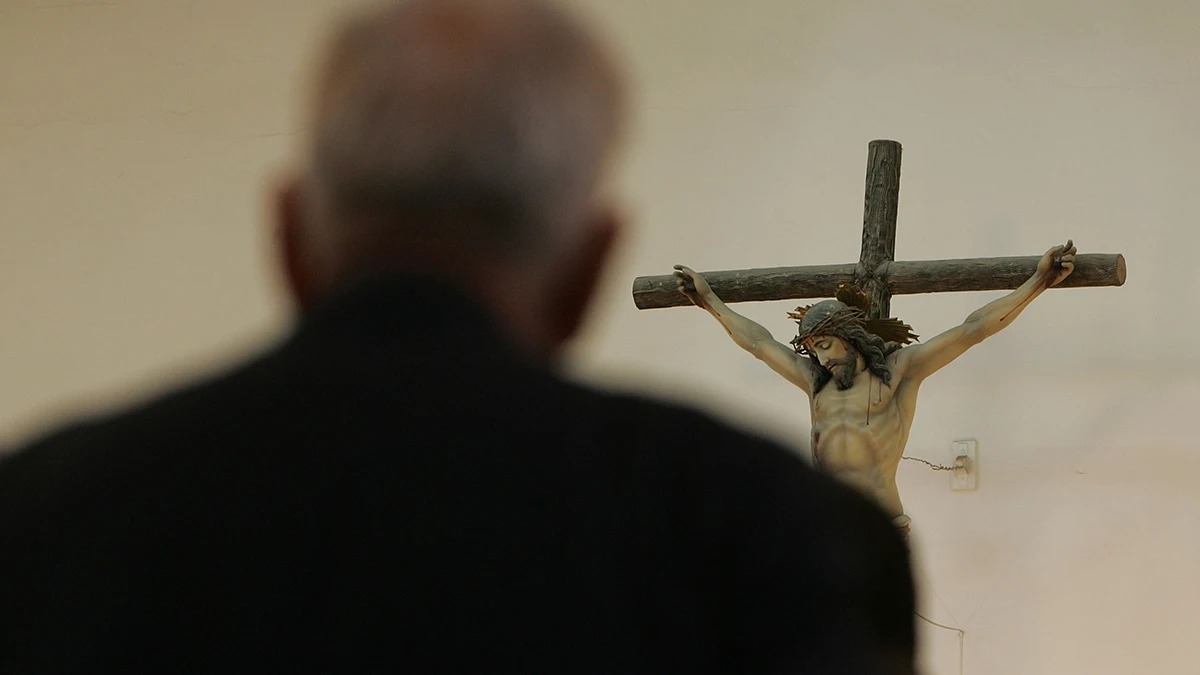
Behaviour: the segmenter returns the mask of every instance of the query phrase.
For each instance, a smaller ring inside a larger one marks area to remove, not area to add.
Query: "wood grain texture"
[[[767,268],[727,271],[701,272],[719,298],[727,303],[776,300],[794,298],[832,297],[840,283],[852,283],[855,267],[853,263],[846,264]],[[637,277],[633,284],[633,295],[636,306],[640,309],[662,308],[691,305],[690,301],[678,291],[676,277],[667,275]]]
[[[1016,289],[1034,273],[1041,256],[1009,257],[915,261],[898,261],[888,264],[883,282],[892,295]],[[855,263],[842,264],[701,272],[717,295],[726,303],[832,298],[839,284],[854,282]],[[1125,259],[1121,254],[1078,254],[1073,274],[1055,288],[1122,286],[1126,277]],[[675,276],[669,275],[636,277],[633,286],[634,303],[640,310],[691,305],[690,301],[677,290]]]
[[[856,271],[855,282],[867,293],[870,303],[869,318],[884,318],[890,316],[890,296],[885,279],[880,277],[880,267],[894,259],[901,170],[902,147],[899,142],[887,140],[874,140],[869,145],[865,187],[864,212],[860,264]]]
[[[888,283],[894,295],[968,291],[1010,290],[1018,287],[1034,274],[1041,256],[1006,257],[898,262],[891,263],[888,270]],[[1067,288],[1119,286],[1124,285],[1126,270],[1122,254],[1078,254],[1073,273],[1055,288]]]
[[[891,295],[1016,289],[1034,274],[1041,256],[914,261],[894,261],[902,153],[900,142],[876,139],[869,144],[861,252],[858,264],[825,265],[702,272],[717,296],[726,303],[832,298],[840,284],[854,283],[867,292],[871,305],[870,318],[889,318]],[[1125,260],[1121,254],[1077,254],[1074,273],[1055,288],[1123,286],[1126,274]],[[639,310],[691,305],[691,301],[679,292],[674,275],[642,276],[633,281],[633,298]]]

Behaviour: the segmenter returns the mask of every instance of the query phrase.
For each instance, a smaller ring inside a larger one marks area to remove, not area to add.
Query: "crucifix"
[[[852,263],[706,272],[703,276],[726,303],[833,297],[840,285],[853,283],[867,292],[871,303],[871,318],[886,318],[890,311],[890,299],[894,295],[1015,289],[1035,271],[1039,256],[1028,256],[920,261],[894,261],[900,179],[901,145],[896,141],[878,140],[869,144],[862,243],[859,262]],[[1126,273],[1124,257],[1119,254],[1084,254],[1076,257],[1074,272],[1057,288],[1122,286]],[[633,283],[633,298],[639,310],[691,305],[690,300],[677,291],[674,274],[638,277]]]
[[[915,412],[917,392],[923,381],[975,345],[1009,325],[1036,297],[1049,288],[1120,286],[1126,281],[1125,261],[1121,254],[1077,254],[1072,242],[1053,247],[1040,256],[914,261],[894,261],[900,174],[901,146],[896,141],[879,140],[869,143],[862,245],[858,263],[698,273],[678,264],[673,274],[636,278],[632,291],[639,310],[696,304],[713,315],[737,344],[808,394],[812,424],[811,448],[815,465],[873,498],[906,535],[911,521],[904,512],[894,478]],[[889,315],[892,295],[987,290],[1013,291],[973,312],[963,323],[919,344],[910,326]],[[726,303],[835,297],[788,313],[798,324],[798,333],[788,347],[775,340],[767,329],[731,310]]]

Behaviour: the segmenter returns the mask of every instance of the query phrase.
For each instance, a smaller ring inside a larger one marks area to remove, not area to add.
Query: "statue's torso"
[[[834,382],[829,383],[811,400],[812,432],[812,448],[814,459],[820,469],[864,491],[878,502],[894,517],[903,513],[895,481],[895,474],[906,444],[914,412],[915,392],[907,391],[902,378],[896,377],[890,387],[866,370],[859,373],[850,389],[840,390]]]

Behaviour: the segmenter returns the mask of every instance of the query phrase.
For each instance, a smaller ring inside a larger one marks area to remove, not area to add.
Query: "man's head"
[[[891,373],[887,365],[887,356],[903,347],[898,343],[888,342],[868,329],[861,310],[838,300],[826,300],[807,308],[799,315],[798,336],[791,342],[797,353],[808,356],[813,363],[817,373],[813,389],[816,394],[832,379],[841,391],[850,388],[856,375],[863,369],[869,370],[886,385],[890,385]]]
[[[805,340],[802,348],[817,365],[831,372],[834,378],[842,389],[849,387],[861,364],[860,354],[848,344],[846,340],[833,334],[824,334],[811,337]]]
[[[447,281],[476,296],[530,348],[552,351],[576,331],[617,230],[616,219],[599,194],[620,133],[623,94],[618,69],[590,32],[561,10],[540,0],[413,0],[390,3],[345,24],[335,37],[320,71],[302,171],[280,192],[280,233],[289,283],[301,308],[308,308],[339,287],[365,277],[390,273],[420,274]]]

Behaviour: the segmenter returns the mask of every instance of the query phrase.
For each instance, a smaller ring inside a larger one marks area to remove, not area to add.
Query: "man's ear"
[[[302,188],[299,179],[293,176],[288,178],[281,183],[276,193],[273,216],[276,253],[284,284],[295,305],[302,311],[311,307],[316,297],[317,284],[306,234],[305,211],[303,207]]]
[[[622,224],[616,213],[610,210],[605,210],[592,218],[585,228],[583,234],[571,253],[562,257],[562,264],[550,280],[547,316],[548,338],[553,348],[559,348],[574,337],[582,325],[591,306],[599,282],[606,268],[622,229]]]

